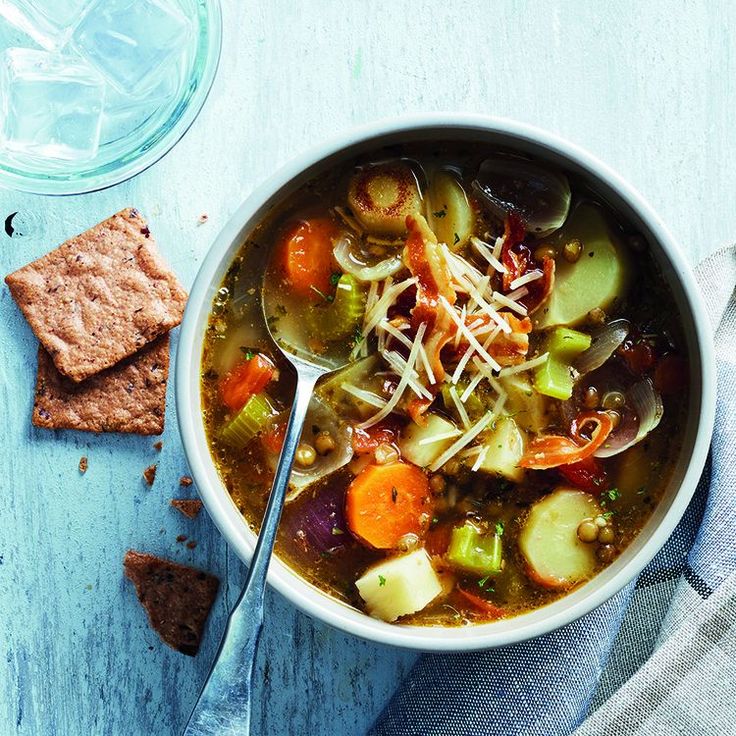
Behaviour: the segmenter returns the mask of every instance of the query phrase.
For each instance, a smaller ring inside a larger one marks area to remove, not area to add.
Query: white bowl
[[[182,327],[176,364],[176,394],[178,417],[186,455],[204,505],[222,534],[244,562],[249,562],[257,539],[244,521],[220,479],[209,453],[201,411],[200,366],[203,340],[212,301],[230,263],[249,232],[271,208],[313,175],[361,152],[389,144],[428,140],[456,140],[503,146],[556,163],[592,182],[596,190],[646,237],[673,292],[683,320],[690,362],[691,388],[688,417],[682,440],[683,444],[669,488],[636,540],[606,570],[568,595],[544,607],[510,619],[466,627],[424,627],[389,624],[376,620],[317,589],[276,558],[270,564],[268,582],[306,613],[340,629],[376,642],[429,651],[473,650],[505,645],[539,636],[575,620],[607,600],[638,575],[669,537],[690,501],[707,457],[714,418],[716,380],[709,320],[697,286],[688,265],[669,232],[639,193],[601,162],[578,147],[544,131],[513,121],[473,115],[434,114],[383,121],[353,130],[291,161],[260,187],[242,204],[217,238],[203,262],[191,292]]]

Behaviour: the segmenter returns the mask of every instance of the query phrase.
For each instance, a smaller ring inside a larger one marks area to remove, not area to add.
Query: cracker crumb
[[[158,441],[153,444],[154,449],[160,453],[163,447],[163,443],[162,441]]]
[[[79,461],[78,468],[79,468],[79,472],[82,474],[86,473],[86,472],[88,468],[88,459],[86,456],[82,456]]]
[[[153,485],[155,479],[157,468],[157,464],[152,464],[146,468],[143,472],[143,477],[145,481],[149,486]]]
[[[182,476],[179,481],[180,486],[185,487],[191,486],[193,482],[193,479],[189,476]]]
[[[198,515],[202,508],[202,501],[198,499],[171,499],[170,504],[185,516],[193,520]]]

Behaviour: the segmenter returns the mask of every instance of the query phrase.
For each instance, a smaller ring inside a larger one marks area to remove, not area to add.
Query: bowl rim
[[[577,619],[595,609],[630,583],[659,551],[683,515],[693,495],[708,454],[715,415],[716,372],[710,324],[700,291],[688,263],[663,222],[635,188],[593,155],[553,133],[510,119],[476,114],[434,113],[390,118],[354,127],[290,160],[251,193],[230,218],[209,249],[196,276],[183,319],[176,360],[175,387],[178,420],[185,453],[200,496],[216,526],[241,559],[248,564],[257,539],[235,507],[217,473],[206,442],[201,415],[199,377],[203,333],[201,319],[209,313],[213,281],[237,240],[242,243],[241,233],[268,200],[297,176],[325,159],[381,137],[419,132],[456,130],[501,135],[542,148],[587,170],[618,195],[650,230],[680,282],[683,298],[695,327],[693,337],[700,360],[700,410],[692,451],[681,481],[666,512],[633,557],[605,582],[595,585],[598,576],[582,587],[588,591],[571,605],[544,616],[550,605],[504,621],[510,624],[500,631],[499,622],[463,627],[425,627],[390,624],[372,618],[317,589],[275,556],[267,573],[269,584],[305,613],[339,629],[372,641],[408,649],[440,652],[480,650],[511,644],[541,636]]]
[[[131,159],[128,154],[97,168],[91,174],[80,177],[74,174],[58,178],[46,178],[41,175],[17,173],[0,165],[0,188],[30,194],[50,196],[70,196],[91,193],[104,190],[122,183],[139,175],[167,156],[183,138],[197,120],[212,90],[221,59],[223,32],[221,0],[194,0],[202,6],[207,19],[206,42],[199,53],[203,54],[202,71],[197,88],[176,120],[153,144],[149,145],[151,136],[159,134],[169,121],[161,124],[139,148],[140,152]]]

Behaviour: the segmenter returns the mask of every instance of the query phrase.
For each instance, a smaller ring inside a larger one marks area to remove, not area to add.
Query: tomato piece
[[[223,403],[232,411],[237,411],[243,407],[250,397],[262,391],[274,376],[276,370],[272,361],[265,355],[261,353],[257,353],[250,358],[235,366],[229,373],[225,375],[220,384],[220,393]]]
[[[565,465],[561,465],[556,469],[564,479],[577,488],[590,492],[594,492],[606,486],[607,478],[607,473],[599,461],[591,455],[577,462]]]
[[[640,376],[652,369],[655,363],[655,355],[654,350],[648,342],[644,341],[631,342],[626,341],[620,349],[620,353],[630,371],[635,375]]]
[[[352,434],[352,441],[353,451],[358,455],[374,452],[381,444],[392,444],[397,440],[400,429],[400,424],[395,418],[389,417],[366,429],[355,427]]]
[[[667,354],[658,362],[654,372],[654,387],[662,394],[668,395],[680,393],[685,389],[688,379],[688,365],[686,360],[681,356],[674,354]]]
[[[263,447],[269,452],[273,454],[279,454],[282,448],[285,436],[286,426],[285,422],[273,424],[269,429],[261,433],[260,437]]]

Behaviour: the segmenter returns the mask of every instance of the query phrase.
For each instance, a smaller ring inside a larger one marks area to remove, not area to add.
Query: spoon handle
[[[184,736],[248,736],[250,723],[253,669],[263,622],[263,604],[267,573],[294,458],[314,386],[321,372],[300,368],[294,400],[279,461],[269,499],[243,591],[229,618],[219,650],[210,673],[185,729]]]

